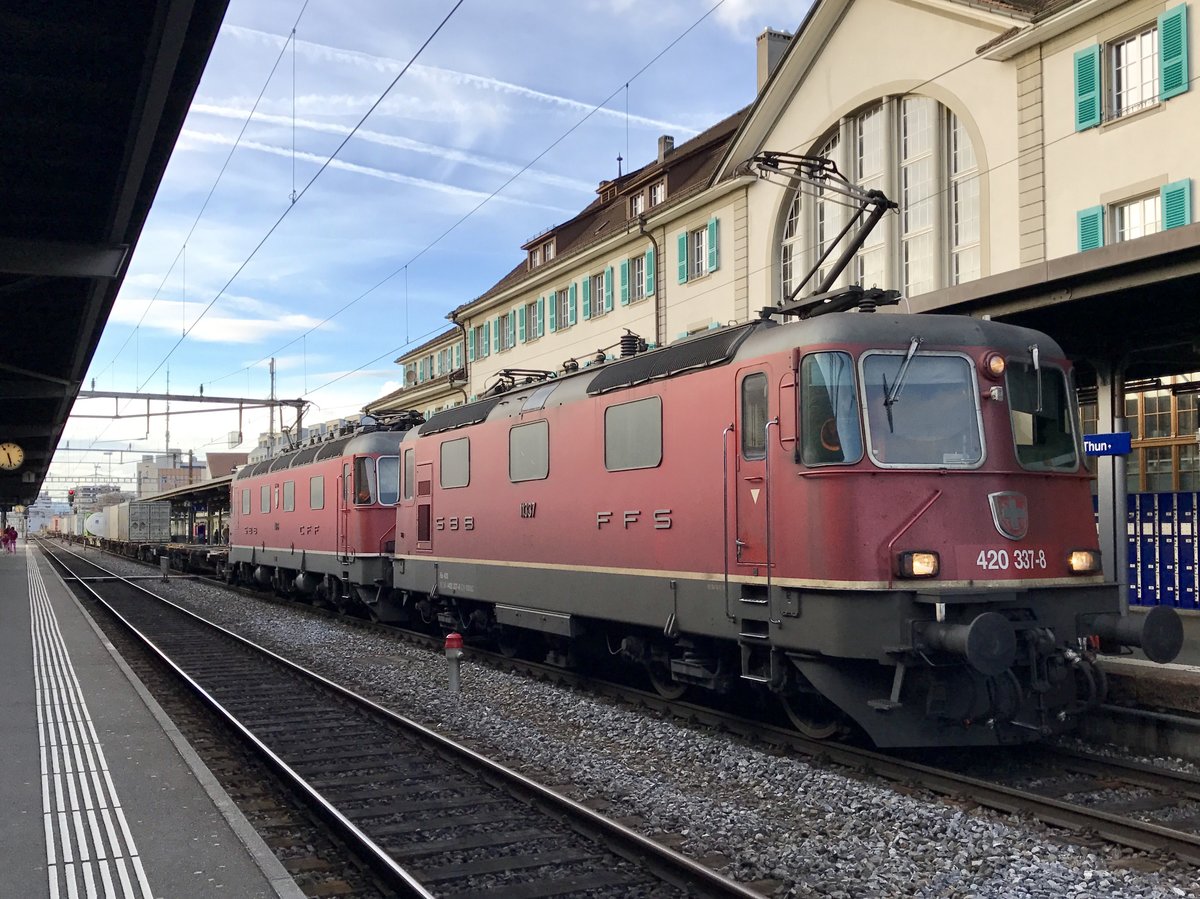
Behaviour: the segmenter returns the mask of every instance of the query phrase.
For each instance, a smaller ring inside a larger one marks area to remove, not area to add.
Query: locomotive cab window
[[[371,457],[359,456],[354,459],[354,502],[358,505],[374,504],[377,494],[375,459]]]
[[[912,349],[872,352],[862,358],[862,376],[871,458],[881,467],[977,468],[983,461],[982,429],[974,367],[970,359],[960,355],[923,353]]]
[[[311,510],[322,510],[324,507],[324,476],[315,476],[310,478],[309,489],[309,504]]]
[[[464,437],[443,442],[440,447],[440,487],[445,488],[455,488],[469,486],[469,465],[470,459],[469,438]]]
[[[759,372],[746,376],[741,382],[741,449],[743,458],[749,460],[764,459],[766,454],[766,437],[765,428],[768,417],[768,399],[767,378],[765,373]]]
[[[377,461],[378,484],[379,492],[378,496],[380,504],[395,505],[399,499],[399,456],[380,456]]]
[[[605,466],[608,471],[618,471],[657,467],[662,462],[662,402],[660,397],[654,396],[642,400],[611,406],[605,409]]]
[[[1042,363],[1036,370],[1031,361],[1009,360],[1006,376],[1007,391],[1010,405],[1010,414],[1018,461],[1025,469],[1072,471],[1078,467],[1078,450],[1069,390],[1064,371]]]
[[[548,421],[542,420],[511,428],[509,434],[509,480],[514,483],[533,480],[540,480],[548,477]]]
[[[801,429],[801,461],[808,466],[855,463],[862,457],[863,445],[852,359],[848,354],[839,352],[824,352],[806,355],[801,362],[800,415]]]

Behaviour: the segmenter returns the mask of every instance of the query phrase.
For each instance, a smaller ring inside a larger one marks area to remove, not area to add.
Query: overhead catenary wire
[[[347,302],[320,322],[245,368],[249,369],[257,367],[270,358],[283,352],[303,337],[318,330],[338,316],[370,295],[403,272],[407,273],[409,267],[433,249],[473,216],[602,109],[618,95],[724,4],[726,0],[719,0],[701,15],[620,85],[488,195],[405,262],[357,296]],[[239,373],[245,369],[237,369],[207,383],[216,383]]]
[[[275,231],[344,148],[441,31],[461,6],[464,0],[457,0],[450,10],[413,54],[405,65],[323,163],[276,220],[213,298],[209,301],[188,330],[171,348],[138,389],[142,389],[170,358],[190,333],[195,328],[253,259]]]

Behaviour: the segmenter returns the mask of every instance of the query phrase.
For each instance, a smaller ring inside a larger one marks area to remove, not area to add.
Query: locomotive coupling
[[[1159,663],[1166,663],[1175,659],[1182,648],[1184,634],[1182,620],[1174,608],[1163,606],[1154,606],[1144,615],[1120,615],[1113,613],[1102,614],[1090,619],[1087,626],[1091,632],[1096,634],[1106,643],[1121,646],[1136,646],[1141,648],[1149,660]]]
[[[1012,623],[998,612],[984,612],[968,624],[951,624],[943,622],[928,622],[922,632],[923,639],[929,648],[961,656],[977,671],[986,676],[996,676],[1008,670],[1014,663],[1016,656],[1016,636]]]

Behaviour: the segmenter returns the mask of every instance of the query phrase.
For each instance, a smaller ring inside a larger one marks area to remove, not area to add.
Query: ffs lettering
[[[672,509],[662,509],[653,511],[653,529],[670,529],[672,525]],[[630,510],[622,512],[620,520],[625,530],[640,524],[643,516],[642,510]],[[615,513],[606,511],[596,512],[596,523],[598,530],[613,523]]]

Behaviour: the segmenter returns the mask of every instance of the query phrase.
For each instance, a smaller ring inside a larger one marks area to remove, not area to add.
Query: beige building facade
[[[811,291],[830,266],[818,259],[855,215],[841,196],[754,165],[762,152],[819,155],[832,160],[851,183],[882,192],[899,205],[875,229],[837,283],[894,288],[902,293],[901,312],[939,309],[977,282],[981,291],[1006,272],[1036,279],[1037,266],[1078,257],[1086,267],[1088,251],[1191,225],[1196,155],[1194,145],[1200,102],[1191,87],[1190,50],[1197,40],[1196,19],[1186,4],[1085,0],[1064,5],[944,0],[818,0],[794,36],[768,31],[759,40],[760,89],[753,104],[679,147],[664,135],[655,162],[598,187],[597,199],[577,216],[527,242],[518,265],[489,290],[448,314],[455,327],[403,357],[407,386],[374,404],[433,411],[519,383],[619,356],[623,334],[653,346],[756,316],[761,308]]]

